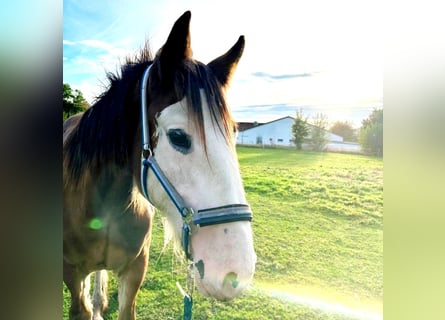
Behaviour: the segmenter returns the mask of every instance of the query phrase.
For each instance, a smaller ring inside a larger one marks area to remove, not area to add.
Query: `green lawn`
[[[238,147],[238,153],[243,180],[248,200],[254,212],[253,226],[256,252],[258,257],[257,268],[253,285],[243,296],[229,303],[220,303],[194,294],[194,319],[358,319],[353,316],[309,306],[301,301],[293,302],[294,296],[324,301],[333,305],[340,305],[375,313],[382,313],[383,282],[383,163],[381,159],[355,155],[327,153],[299,152],[293,150]],[[170,244],[163,252],[163,233],[159,215],[157,215],[153,232],[153,239],[150,256],[151,265],[137,301],[138,319],[182,319],[182,299],[175,285],[176,280],[184,283],[185,267],[173,256]],[[117,319],[117,293],[115,281],[112,277],[110,288],[110,307],[105,319]],[[67,290],[64,286],[64,320],[67,313],[69,303]]]

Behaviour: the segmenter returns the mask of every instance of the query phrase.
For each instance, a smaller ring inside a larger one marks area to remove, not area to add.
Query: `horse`
[[[165,43],[153,57],[147,44],[135,57],[127,58],[118,74],[108,74],[109,86],[89,109],[67,119],[63,126],[63,280],[71,294],[70,319],[101,319],[107,306],[107,270],[114,273],[118,280],[118,320],[136,319],[135,303],[137,294],[147,271],[149,249],[155,207],[165,217],[173,231],[176,242],[184,251],[182,256],[189,259],[198,293],[224,301],[237,297],[252,282],[256,261],[251,224],[252,212],[247,202],[240,174],[235,145],[236,126],[225,99],[225,93],[244,49],[244,35],[224,54],[206,64],[193,59],[190,43],[190,27],[191,14],[188,10],[175,22]],[[90,276],[93,272],[95,279],[92,300],[90,296]]]

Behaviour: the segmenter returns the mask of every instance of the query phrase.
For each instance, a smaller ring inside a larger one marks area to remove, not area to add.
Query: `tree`
[[[90,106],[84,97],[81,91],[77,89],[73,91],[69,84],[63,84],[63,122],[72,115],[85,111]]]
[[[353,142],[357,141],[357,137],[352,126],[352,124],[347,121],[337,121],[331,126],[330,131],[331,132],[340,136],[343,137],[344,141]]]
[[[310,143],[313,150],[318,151],[322,151],[325,149],[326,145],[329,141],[326,130],[328,123],[327,116],[321,113],[317,113],[313,118],[313,126],[311,132]]]
[[[302,144],[306,138],[309,134],[309,127],[307,123],[307,117],[303,119],[303,114],[302,110],[296,112],[296,117],[293,125],[292,126],[292,133],[297,150],[301,150],[302,148]]]
[[[358,140],[366,154],[378,156],[380,157],[383,156],[383,109],[374,109],[370,116],[362,121],[362,126],[360,129]]]

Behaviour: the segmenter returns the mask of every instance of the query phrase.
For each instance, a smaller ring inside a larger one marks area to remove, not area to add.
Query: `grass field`
[[[258,258],[253,286],[240,297],[229,303],[220,303],[194,294],[194,319],[359,319],[357,315],[336,311],[334,307],[342,306],[375,314],[382,314],[383,286],[383,161],[379,159],[356,155],[326,153],[298,152],[291,150],[238,147],[238,153],[242,175],[248,200],[254,212],[253,224],[255,247]],[[150,256],[150,268],[137,300],[138,319],[182,319],[182,299],[175,285],[176,280],[184,284],[185,268],[173,255],[171,245],[163,252],[163,237],[162,224],[157,214],[153,234]],[[115,281],[112,277],[110,288],[110,306],[105,319],[117,319],[117,293]],[[67,314],[69,303],[67,290],[64,286],[64,319],[68,319]],[[313,301],[323,301],[324,306]]]

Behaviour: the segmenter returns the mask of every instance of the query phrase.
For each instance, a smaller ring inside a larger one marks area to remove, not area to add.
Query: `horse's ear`
[[[232,48],[228,52],[212,61],[208,65],[212,70],[215,75],[221,84],[224,86],[228,84],[231,78],[242,55],[244,49],[245,43],[244,36],[240,36],[238,40]]]
[[[171,30],[167,40],[160,52],[159,57],[162,69],[168,68],[170,66],[174,68],[185,59],[192,57],[192,51],[190,45],[190,37],[189,28],[191,16],[191,11],[186,11],[175,23]]]

